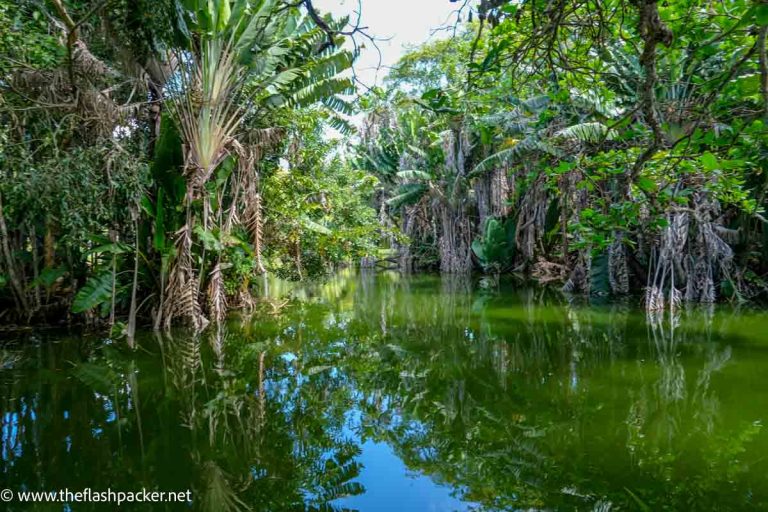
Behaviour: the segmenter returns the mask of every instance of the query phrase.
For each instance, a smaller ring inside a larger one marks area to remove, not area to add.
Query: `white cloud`
[[[448,30],[433,32],[441,27],[452,27],[456,19],[455,11],[459,3],[452,3],[448,0],[360,0],[314,0],[313,5],[320,11],[329,12],[336,18],[347,15],[353,23],[357,18],[355,12],[360,4],[362,8],[361,26],[367,26],[366,32],[378,39],[377,44],[381,53],[381,69],[376,69],[379,65],[379,54],[370,42],[361,37],[357,37],[359,42],[364,42],[366,46],[355,65],[356,74],[359,80],[368,86],[380,84],[390,66],[394,65],[404,52],[406,46],[414,46],[435,39],[450,36],[452,32]]]

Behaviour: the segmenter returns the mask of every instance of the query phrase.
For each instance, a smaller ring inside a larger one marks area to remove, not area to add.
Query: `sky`
[[[314,0],[313,5],[320,11],[329,12],[336,18],[349,14],[352,23],[358,18],[355,12],[362,5],[361,26],[369,27],[365,31],[377,39],[376,43],[381,52],[381,69],[375,70],[379,64],[379,54],[369,41],[362,37],[356,36],[358,42],[364,42],[366,46],[355,65],[357,79],[367,86],[380,85],[389,67],[393,66],[404,52],[406,45],[414,46],[427,41],[450,36],[452,32],[445,30],[432,33],[440,27],[453,27],[456,18],[455,11],[459,3],[452,3],[447,0]]]

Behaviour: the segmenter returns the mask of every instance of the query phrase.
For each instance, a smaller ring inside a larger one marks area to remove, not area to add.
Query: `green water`
[[[196,337],[181,331],[162,337],[143,332],[138,352],[126,351],[123,341],[51,331],[5,336],[0,349],[0,490],[191,490],[192,504],[125,505],[121,510],[316,510],[355,509],[365,511],[523,510],[768,510],[768,432],[762,427],[768,413],[768,314],[723,307],[682,312],[678,318],[652,322],[630,305],[569,304],[557,294],[515,289],[509,284],[488,290],[471,280],[365,275],[339,276],[325,284],[291,292],[294,299],[283,307],[266,305],[257,312]],[[115,506],[78,503],[33,506],[0,502],[0,510],[115,510]]]

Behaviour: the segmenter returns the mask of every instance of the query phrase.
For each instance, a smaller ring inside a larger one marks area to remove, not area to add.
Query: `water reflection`
[[[365,274],[343,275],[316,287],[287,289],[275,282],[268,289],[293,299],[264,302],[254,313],[196,337],[180,331],[164,337],[146,333],[139,337],[141,349],[130,354],[117,343],[47,332],[41,339],[5,340],[0,351],[0,488],[42,490],[62,488],[192,490],[194,501],[179,508],[201,510],[504,510],[535,509],[739,510],[767,508],[766,436],[761,423],[768,405],[766,339],[767,317],[749,312],[679,311],[675,317],[647,318],[626,305],[596,306],[566,302],[542,290],[516,290],[504,282],[483,288],[470,280]]]

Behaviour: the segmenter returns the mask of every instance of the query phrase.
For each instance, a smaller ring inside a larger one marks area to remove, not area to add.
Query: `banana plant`
[[[471,246],[474,254],[484,271],[491,273],[499,273],[508,269],[513,262],[515,249],[515,237],[516,225],[513,219],[500,220],[489,217],[486,223],[483,236],[473,241]]]

